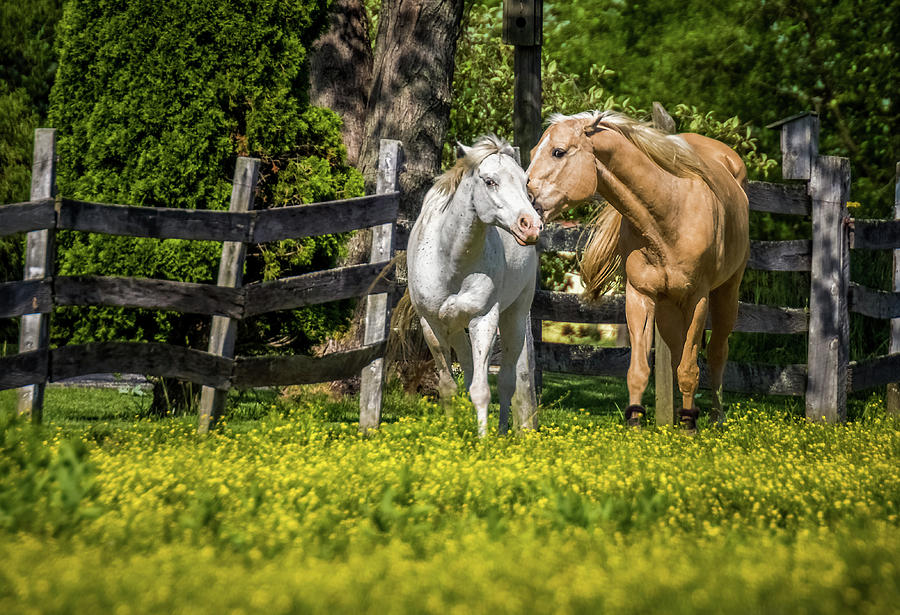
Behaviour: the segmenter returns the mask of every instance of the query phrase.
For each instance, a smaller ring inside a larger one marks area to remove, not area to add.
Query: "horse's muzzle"
[[[536,244],[543,228],[543,224],[537,216],[523,214],[519,216],[515,230],[513,234],[519,244],[524,246]]]

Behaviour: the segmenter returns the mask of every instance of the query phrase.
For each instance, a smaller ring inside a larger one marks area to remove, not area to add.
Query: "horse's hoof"
[[[440,321],[446,322],[455,320],[459,315],[459,311],[456,305],[455,296],[445,301],[443,305],[440,307],[438,316]]]
[[[625,412],[626,423],[628,427],[636,428],[640,428],[642,419],[645,415],[645,410],[643,406],[639,405],[630,405]]]
[[[699,409],[686,409],[682,408],[679,412],[680,423],[685,433],[692,435],[696,433],[697,427],[697,420],[699,416]]]

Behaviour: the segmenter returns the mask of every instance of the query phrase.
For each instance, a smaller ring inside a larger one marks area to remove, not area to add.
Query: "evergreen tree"
[[[67,197],[120,204],[227,210],[236,157],[251,156],[262,159],[258,208],[359,196],[362,192],[362,177],[346,164],[339,119],[330,111],[308,106],[308,48],[326,22],[328,3],[314,0],[126,0],[115,1],[69,0],[58,28],[59,69],[51,95],[50,121],[58,130],[59,192]],[[219,259],[220,243],[160,240],[60,232],[58,273],[141,276],[196,282],[214,282]],[[122,308],[68,308],[55,311],[52,329],[55,343],[100,340],[155,340],[204,348],[210,318]],[[345,303],[264,316],[244,323],[238,339],[240,352],[263,352],[274,346],[302,352],[344,325],[350,307]],[[251,247],[244,281],[291,275],[332,265],[343,249],[343,237],[327,237]]]

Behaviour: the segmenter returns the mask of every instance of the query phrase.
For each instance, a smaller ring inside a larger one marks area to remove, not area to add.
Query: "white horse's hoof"
[[[456,294],[447,298],[444,302],[439,311],[439,319],[444,322],[451,322],[456,320],[460,314],[457,305]]]

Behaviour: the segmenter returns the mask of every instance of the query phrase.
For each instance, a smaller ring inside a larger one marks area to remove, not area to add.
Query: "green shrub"
[[[208,0],[189,3],[145,0],[104,3],[75,0],[68,3],[58,33],[59,69],[51,97],[50,121],[58,128],[59,190],[66,197],[122,204],[222,210],[228,207],[233,170],[238,155],[262,159],[256,207],[267,207],[357,196],[363,192],[360,174],[347,166],[340,138],[340,120],[332,112],[308,106],[308,48],[326,22],[328,2],[257,0],[246,2]],[[126,238],[63,232],[59,238],[59,272],[155,277],[192,282],[214,282],[219,258],[218,243]],[[143,339],[202,346],[210,319],[169,313],[113,308],[71,308],[54,313],[53,335],[56,343],[108,339]],[[278,341],[281,348],[302,351],[345,324],[350,308],[344,303],[263,317],[241,324],[245,352],[262,352],[267,342]],[[332,237],[250,247],[245,282],[289,275],[332,265],[343,249],[343,239]]]

